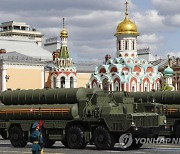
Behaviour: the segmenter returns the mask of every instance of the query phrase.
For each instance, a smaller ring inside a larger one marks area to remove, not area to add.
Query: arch
[[[97,80],[95,78],[92,82],[92,88],[96,88],[97,86]]]
[[[106,72],[105,68],[101,68],[99,71],[99,73],[106,73]]]
[[[119,57],[122,57],[122,54],[119,54]]]
[[[135,92],[137,91],[137,79],[134,77],[133,76],[130,80],[130,91]]]
[[[148,68],[147,66],[146,72],[149,73],[153,73],[154,71],[154,69],[153,68],[149,66]]]
[[[132,55],[131,53],[131,57],[134,57],[135,56],[134,52]],[[134,50],[134,49],[133,48],[133,50]]]
[[[150,91],[150,82],[149,78],[144,78],[143,83],[143,91]]]
[[[115,78],[114,81],[114,85],[113,90],[116,91],[120,91],[120,87],[121,89],[120,84],[120,79],[119,78]]]
[[[117,72],[117,68],[116,67],[112,67],[110,71],[111,72]]]
[[[60,86],[61,88],[65,88],[65,76],[62,76],[60,79]]]
[[[104,78],[102,82],[102,89],[105,90],[109,90],[109,86],[108,79],[106,78]]]
[[[57,77],[58,79],[57,74],[55,71],[51,76],[51,88],[56,88],[57,86],[57,79],[58,81]]]
[[[139,66],[135,66],[133,70],[133,72],[141,72],[141,68]]]
[[[157,90],[157,91],[161,89],[161,79],[159,78],[157,78],[155,82],[155,88],[154,86],[155,90]]]
[[[124,74],[128,74],[129,70],[127,67],[126,67],[122,68],[123,75]]]
[[[74,88],[74,78],[72,77],[70,77],[70,88]]]
[[[127,53],[125,53],[124,56],[127,57],[130,55]]]

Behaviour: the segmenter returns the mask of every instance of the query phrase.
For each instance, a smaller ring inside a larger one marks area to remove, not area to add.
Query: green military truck
[[[166,115],[167,123],[165,129],[162,129],[159,134],[160,135],[162,135],[166,137],[175,138],[180,138],[180,91],[152,91],[150,92],[132,92],[128,93],[129,96],[134,97],[134,101],[137,102],[141,103],[144,102],[152,102],[150,103],[156,102],[162,104],[163,104],[163,110],[165,117]],[[123,94],[121,93],[116,93],[115,97],[117,97],[118,98],[123,96]],[[158,111],[157,112],[158,114]]]
[[[43,120],[42,132],[46,148],[52,146],[56,141],[60,141],[67,147],[77,149],[86,148],[87,143],[94,144],[97,149],[109,149],[113,148],[114,144],[119,142],[119,137],[125,133],[131,133],[133,137],[134,141],[131,147],[139,148],[142,145],[135,142],[135,137],[152,137],[158,134],[160,127],[164,127],[167,119],[160,113],[156,113],[154,108],[160,108],[163,106],[152,103],[134,103],[134,97],[129,96],[125,93],[121,93],[124,95],[117,99],[114,97],[113,93],[91,89],[83,88],[63,89],[57,88],[55,89],[19,90],[13,90],[15,91],[8,90],[1,93],[0,99],[3,105],[0,105],[0,133],[4,138],[8,138],[14,147],[22,147],[26,146],[31,130],[32,124],[37,120]]]

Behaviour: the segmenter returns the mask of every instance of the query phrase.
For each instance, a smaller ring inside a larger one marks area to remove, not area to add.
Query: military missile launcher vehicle
[[[66,147],[78,149],[86,147],[87,143],[94,144],[97,149],[112,149],[115,143],[119,142],[119,137],[125,133],[132,133],[133,139],[136,137],[152,137],[158,134],[160,127],[165,127],[166,118],[160,113],[155,112],[155,107],[161,108],[163,105],[152,103],[134,103],[134,97],[129,96],[124,92],[121,98],[114,97],[113,93],[93,89],[79,88],[61,89],[57,88],[55,89],[19,90],[13,90],[15,91],[8,90],[1,93],[0,99],[3,105],[0,105],[0,134],[5,138],[9,138],[13,147],[22,147],[27,144],[33,123],[37,120],[42,120],[43,122],[42,131],[46,148],[47,147],[53,145],[57,141],[61,141]],[[141,144],[134,142],[131,146],[132,147],[140,148]]]
[[[162,135],[167,137],[176,138],[180,138],[180,91],[152,91],[150,92],[132,92],[128,93],[129,96],[134,97],[134,101],[137,102],[141,103],[145,102],[149,102],[153,103],[154,102],[163,104],[163,109],[159,109],[159,111],[156,111],[157,113],[162,111],[163,110],[165,117],[166,115],[167,123],[165,129],[161,130],[159,135]],[[123,93],[114,93],[114,99],[117,100],[123,97]]]

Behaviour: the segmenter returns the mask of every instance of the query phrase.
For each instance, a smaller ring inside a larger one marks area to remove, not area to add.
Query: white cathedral
[[[91,77],[87,85],[88,88],[93,88],[97,87],[103,89],[103,90],[116,91],[125,91],[129,92],[144,91],[159,90],[161,86],[161,83],[162,73],[158,71],[158,67],[153,65],[149,64],[147,60],[143,59],[138,59],[137,54],[137,36],[139,36],[136,25],[128,18],[128,4],[126,1],[126,4],[125,19],[121,22],[118,25],[116,31],[114,35],[117,39],[116,40],[116,45],[117,49],[116,56],[118,56],[114,59],[112,59],[110,55],[106,55],[105,60],[106,58],[105,64],[101,65],[96,68],[94,73],[92,73]]]

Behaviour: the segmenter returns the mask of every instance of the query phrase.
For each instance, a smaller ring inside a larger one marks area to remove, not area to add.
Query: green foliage
[[[164,83],[163,83],[161,87],[161,91],[172,91],[172,86],[171,88],[168,84]]]

